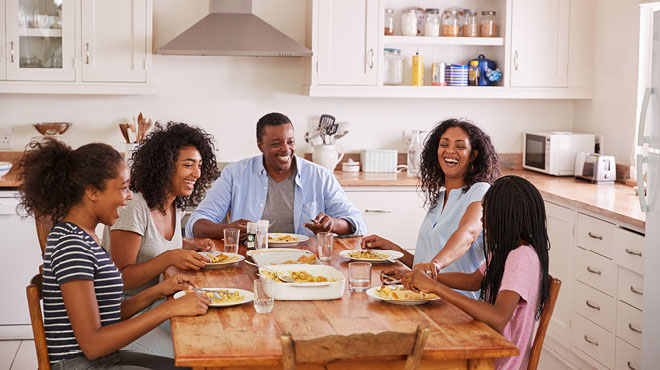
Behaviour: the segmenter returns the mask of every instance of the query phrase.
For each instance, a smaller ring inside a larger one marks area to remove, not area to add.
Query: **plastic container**
[[[416,51],[416,55],[412,56],[412,86],[424,86],[424,72],[423,57]]]
[[[469,62],[468,75],[468,86],[479,86],[480,73],[479,61],[473,60]]]
[[[439,13],[439,9],[435,8],[426,8],[426,14],[424,26],[424,36],[428,36],[435,37],[440,36],[440,22],[441,24]]]
[[[394,35],[394,11],[391,9],[385,9],[384,24],[384,35],[389,36]]]
[[[416,9],[412,8],[414,9],[409,9],[404,12],[401,17],[401,34],[404,36],[417,36],[417,18]]]
[[[464,23],[462,29],[462,37],[479,37],[479,23],[477,19],[477,11],[474,9],[465,9],[464,14],[465,14]]]
[[[384,51],[384,78],[383,83],[386,85],[401,85],[403,81],[403,65],[404,59],[401,53],[400,49],[385,48]]]
[[[346,279],[343,274],[332,266],[324,265],[277,265],[266,268],[277,273],[290,274],[291,271],[305,271],[315,276],[323,276],[329,279],[333,279],[336,281],[313,283],[289,283],[275,282],[275,287],[274,298],[277,300],[324,300],[337,299],[342,297],[345,289]],[[260,267],[259,272],[263,274],[264,268]]]
[[[356,162],[351,159],[348,160],[350,161],[344,162],[342,164],[342,172],[350,172],[355,173],[359,172],[360,166],[360,162]]]
[[[480,23],[480,37],[497,37],[498,30],[498,26],[496,18],[496,11],[483,11]]]

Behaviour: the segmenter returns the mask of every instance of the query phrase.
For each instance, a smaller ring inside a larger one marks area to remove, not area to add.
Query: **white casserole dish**
[[[274,298],[277,300],[324,300],[337,299],[343,296],[345,289],[346,279],[343,274],[333,267],[325,265],[295,265],[276,265],[265,267],[259,267],[259,272],[263,275],[264,270],[270,270],[276,273],[281,273],[288,276],[292,271],[305,271],[315,276],[324,276],[330,280],[334,279],[336,281],[305,283],[289,283],[275,282]]]
[[[260,266],[278,265],[288,261],[293,261],[298,260],[302,255],[309,256],[315,254],[309,250],[289,248],[267,248],[269,249],[254,250],[248,251],[246,254],[251,257],[256,264]],[[321,264],[320,260],[316,257],[315,264]]]

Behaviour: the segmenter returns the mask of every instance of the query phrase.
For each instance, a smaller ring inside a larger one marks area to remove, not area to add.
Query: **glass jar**
[[[417,20],[416,9],[412,8],[405,11],[404,12],[401,17],[401,34],[404,36],[417,36]]]
[[[463,20],[463,13],[462,9],[455,8],[451,8],[446,10],[443,14],[442,21],[443,28],[442,36],[447,37],[456,37],[460,36],[460,32]]]
[[[463,37],[479,37],[479,24],[477,20],[477,11],[474,9],[465,9],[464,13],[465,17],[463,28],[463,32],[462,33]]]
[[[439,9],[435,8],[426,8],[426,14],[424,26],[424,36],[440,36],[440,24]]]
[[[480,23],[480,37],[497,37],[497,29],[498,27],[496,19],[496,11],[483,11]]]
[[[384,24],[384,35],[389,36],[394,35],[394,17],[393,15],[394,13],[392,9],[385,9]]]
[[[396,49],[386,48],[384,51],[384,78],[383,83],[386,85],[401,85],[403,81],[403,65],[404,59],[401,53],[400,49]]]

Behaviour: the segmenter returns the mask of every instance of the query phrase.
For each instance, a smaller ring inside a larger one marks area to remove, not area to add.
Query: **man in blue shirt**
[[[331,172],[316,164],[294,155],[295,149],[295,139],[293,126],[289,118],[280,113],[268,113],[257,122],[257,144],[262,155],[245,159],[228,165],[222,172],[221,176],[208,191],[206,197],[192,214],[186,225],[186,234],[191,237],[205,237],[221,239],[225,228],[239,228],[245,236],[247,222],[265,219],[270,221],[269,232],[291,233],[311,235],[324,231],[347,236],[366,235],[366,228],[361,214],[346,197],[340,185]],[[229,211],[229,224],[221,223]]]

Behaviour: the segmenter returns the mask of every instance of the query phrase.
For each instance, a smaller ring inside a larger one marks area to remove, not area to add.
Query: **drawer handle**
[[[591,340],[587,335],[584,335],[584,340],[589,343],[593,345],[599,346],[598,341]]]
[[[628,249],[627,247],[625,250],[625,252],[628,254],[637,256],[641,257],[642,256],[642,252]]]
[[[603,237],[601,235],[593,234],[590,232],[588,232],[588,236],[594,239],[603,240]]]
[[[632,326],[632,323],[629,323],[628,326],[631,331],[641,334],[642,332],[642,330],[635,328]]]
[[[392,210],[388,209],[365,209],[365,213],[392,213]]]
[[[633,285],[632,286],[631,284],[630,289],[633,293],[640,295],[643,295],[643,291],[635,289]]]
[[[590,303],[589,300],[586,300],[585,302],[587,306],[593,309],[595,309],[599,311],[600,311],[600,306]]]
[[[596,269],[593,269],[589,266],[587,266],[587,271],[589,272],[597,275],[601,275],[601,271]]]
[[[632,365],[630,361],[627,361],[627,365],[629,369],[634,370],[638,370],[637,368]]]

